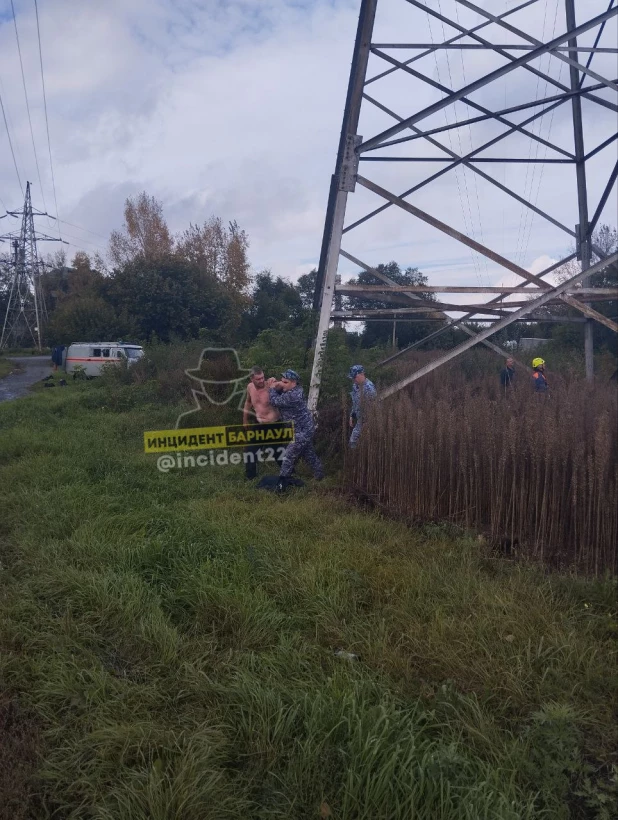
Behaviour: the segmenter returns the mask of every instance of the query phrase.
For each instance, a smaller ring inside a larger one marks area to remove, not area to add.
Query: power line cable
[[[524,226],[524,233],[522,237],[522,249],[520,265],[524,266],[534,224],[537,216],[532,210],[528,209]],[[536,162],[533,168],[532,179],[529,194],[529,199],[535,206],[538,200],[545,168],[545,163],[540,163],[538,171]],[[557,18],[558,14],[559,0],[556,0],[556,4],[551,39],[554,37],[557,25]],[[551,111],[547,140],[550,139],[554,120],[555,108]],[[549,74],[551,70],[551,54],[547,55],[547,62],[545,73]],[[545,113],[540,118],[538,130],[538,135],[540,137]],[[538,159],[540,143],[536,143],[535,159]],[[561,60],[558,81],[560,81],[564,64]],[[549,83],[546,80],[542,93],[546,95]],[[546,144],[543,159],[547,159],[548,147]],[[538,182],[536,190],[536,195],[533,195],[534,187],[537,180],[537,172],[538,174]]]
[[[471,215],[469,196],[467,201],[470,223],[470,227],[468,227],[468,218],[464,204],[460,182],[460,166],[457,166],[454,171],[461,213],[463,218],[465,231],[468,235],[472,235],[472,213]],[[481,280],[480,267],[477,254],[470,249],[470,256],[476,275],[479,286],[481,285]],[[433,52],[433,56],[438,83],[441,83],[440,70],[437,55],[437,51],[434,47]],[[426,11],[431,46],[435,45],[430,14]],[[446,138],[451,152],[455,153],[452,131],[450,129],[446,134]],[[448,106],[445,106],[442,111],[446,125],[450,124],[447,112]],[[460,145],[460,156],[462,154]],[[452,83],[451,79],[451,88],[453,88]]]
[[[18,167],[12,142],[4,104],[2,99],[2,95],[0,92],[0,108],[1,108],[5,125],[9,144],[14,164],[15,169],[22,195],[24,194],[24,191],[20,176]]]
[[[526,165],[526,173],[523,196],[526,200],[531,201],[536,177],[536,163],[532,164],[532,157],[533,149],[536,148],[534,159],[538,159],[539,144],[536,140],[534,146],[529,139],[528,148],[528,161]],[[526,205],[521,206],[516,249],[516,257],[521,267],[524,265],[524,244],[530,212]],[[548,2],[544,8],[544,14],[541,41],[545,42],[547,23]],[[540,137],[543,116],[533,124],[531,131]],[[540,75],[536,75],[535,102],[540,98]],[[542,57],[539,65],[542,69]],[[547,88],[547,80],[544,87]],[[556,9],[558,1],[556,0]]]
[[[77,245],[73,242],[69,243],[82,250],[84,250],[83,245],[88,245],[95,249],[102,254],[107,252],[99,245],[90,241],[91,240],[85,240],[79,237],[65,232],[65,236],[78,242],[82,243],[82,245]]]
[[[59,219],[58,221],[70,226],[89,233],[102,239],[106,241],[108,240],[108,237],[102,235],[89,229],[84,228],[80,226],[62,219]]]
[[[462,172],[464,175],[464,179],[471,174],[476,200],[476,209],[478,217],[478,232],[482,245],[486,244],[484,237],[483,226],[483,219],[481,214],[479,193],[478,188],[477,174],[462,165]],[[487,258],[483,255],[482,260],[485,272],[485,283],[489,284],[489,270]],[[459,49],[464,87],[467,81],[462,49]],[[467,127],[468,134],[469,152],[472,152],[472,135],[470,123]],[[460,24],[458,4],[456,3],[455,8],[457,23]],[[466,111],[468,118],[470,115],[470,108],[466,104]],[[446,41],[446,33],[444,27],[444,23],[442,23],[443,35]],[[459,136],[460,147],[461,145],[461,129],[457,129]],[[450,75],[450,64],[447,50],[447,64],[449,67],[449,77]],[[438,7],[441,14],[442,12],[440,0],[438,0]],[[464,156],[463,148],[459,155]]]
[[[536,208],[539,198],[545,165],[542,163],[536,192],[533,203]],[[533,224],[536,218],[536,214],[532,213],[532,217],[529,224],[528,234],[525,247],[525,253],[527,253],[531,236]],[[553,109],[551,114],[547,136],[548,142],[551,138],[551,136],[556,109]],[[561,61],[558,79],[560,82],[565,63]],[[544,155],[544,160],[547,156],[548,150],[548,146],[545,146]]]
[[[16,17],[14,5],[14,0],[11,0],[11,4],[18,52],[20,64],[25,99],[29,123],[33,149],[39,184],[43,200],[44,210],[47,211],[45,200],[45,196],[41,178],[39,165],[34,136],[29,103],[22,56],[19,37]]]
[[[4,97],[4,106],[6,118],[6,122],[8,125],[8,130],[15,135],[17,132],[11,117],[10,107],[8,101],[8,97],[2,80],[2,76],[0,73],[0,95]],[[16,160],[17,169],[24,168],[25,165],[20,154],[20,147],[18,142],[15,142],[14,147],[14,153]],[[25,192],[20,179],[19,182],[22,195],[24,197]]]
[[[34,0],[36,18],[38,42],[42,86],[47,139],[52,183],[56,214],[58,221],[58,235],[61,240],[59,215],[52,155],[49,126],[47,103],[42,52],[38,7],[37,0]]]

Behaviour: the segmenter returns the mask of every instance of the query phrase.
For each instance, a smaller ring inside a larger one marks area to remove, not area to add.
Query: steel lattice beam
[[[577,283],[588,276],[601,271],[610,264],[616,263],[618,259],[618,252],[588,269],[584,270],[531,301],[529,306],[520,309],[483,330],[437,359],[431,362],[414,373],[383,390],[380,396],[382,400],[387,398],[418,379],[441,366],[510,324],[517,319],[524,318],[533,311],[547,303],[556,295],[560,295]]]
[[[613,144],[618,135],[600,136],[598,145],[583,147],[582,98],[613,112],[618,112],[618,79],[605,77],[592,62],[596,55],[618,53],[600,40],[607,23],[618,15],[612,0],[604,12],[586,18],[586,9],[581,10],[582,19],[575,21],[574,0],[564,0],[566,28],[543,43],[506,19],[534,4],[531,0],[500,14],[486,12],[470,0],[455,1],[485,18],[471,28],[418,0],[400,0],[407,5],[450,26],[456,33],[441,43],[412,42],[403,36],[401,42],[372,42],[372,29],[380,0],[361,0],[361,10],[336,167],[331,184],[314,305],[321,310],[310,390],[310,407],[316,408],[325,342],[330,318],[364,320],[443,321],[443,326],[407,350],[432,340],[456,325],[471,337],[443,360],[449,360],[477,343],[484,343],[501,355],[510,355],[489,340],[490,335],[513,321],[529,321],[538,305],[567,304],[582,316],[549,316],[548,320],[584,323],[589,339],[592,318],[617,333],[618,324],[591,307],[591,302],[616,299],[616,289],[595,292],[585,287],[572,292],[572,286],[609,263],[591,237],[615,188],[618,166],[612,162],[592,219],[588,218],[588,196],[585,183],[586,162]],[[521,278],[525,282],[517,288],[445,287],[403,288],[341,247],[341,237],[392,207],[403,210]],[[414,195],[456,168],[466,169],[575,240],[577,251],[536,275],[449,224],[430,215],[413,201]],[[538,206],[532,195],[523,196],[481,169],[496,163],[554,166],[559,164],[577,180],[578,197],[573,203],[573,229],[555,214]],[[505,63],[468,83],[463,68],[463,85],[458,88],[449,71],[449,87],[410,66],[418,60],[441,51],[464,55],[484,50],[503,58]],[[439,91],[442,98],[403,117],[393,109],[392,94],[388,106],[380,97],[380,81],[394,72]],[[358,173],[359,162],[401,163],[401,168],[444,165],[399,195]],[[518,69],[537,78],[536,99],[522,100],[515,105],[495,106],[496,95],[483,97],[483,89]],[[575,149],[571,151],[542,134],[539,126],[527,127],[565,105],[571,103]],[[462,134],[462,129],[493,120],[506,130],[480,145],[456,152],[435,137]],[[526,158],[502,150],[500,157],[485,153],[513,133],[554,153]],[[382,204],[345,225],[346,201],[359,185],[382,198]],[[360,111],[366,102],[393,118],[396,124],[364,138],[357,134]],[[335,285],[339,256],[352,261],[383,285]],[[422,299],[421,293],[496,293],[495,298],[465,306],[445,299],[432,303]],[[570,288],[554,287],[543,278],[576,257],[582,261],[582,271],[571,279]],[[459,103],[477,110],[479,115],[440,125],[434,121],[425,126],[426,119]],[[383,151],[403,143],[414,144],[421,138],[443,155],[390,156]],[[360,310],[352,307],[332,311],[335,290],[341,297],[376,299],[387,305],[382,309]],[[552,76],[550,67],[558,61],[569,66],[570,78],[568,85]],[[388,63],[390,68],[366,78],[369,55]],[[478,335],[464,323],[484,314],[490,327]],[[402,61],[386,53],[385,49],[414,49],[417,53]],[[503,302],[505,293],[521,293],[531,295],[530,302]],[[505,29],[524,41],[505,45],[496,35]],[[593,31],[593,45],[579,46],[577,36]],[[538,95],[540,80],[557,88],[554,94]],[[593,252],[602,262],[586,270]],[[524,120],[512,116],[527,109],[534,109]],[[548,62],[545,71],[537,60],[546,54]],[[445,311],[465,314],[453,319]],[[388,307],[394,301],[409,307]],[[383,363],[405,353],[400,350]],[[366,90],[373,83],[371,96]]]
[[[574,37],[598,26],[605,20],[615,17],[618,13],[618,8],[611,9],[547,43],[536,48],[526,54],[495,70],[484,77],[469,84],[464,88],[410,116],[397,125],[385,130],[361,144],[359,149],[361,153],[395,135],[410,125],[413,125],[440,111],[452,103],[463,99],[492,82],[505,76],[517,68],[526,64],[552,50],[556,46]],[[551,79],[544,74],[545,79]]]
[[[35,231],[34,216],[50,216],[33,209],[31,198],[31,183],[27,182],[23,209],[19,211],[7,211],[8,215],[21,219],[21,226],[19,234],[7,234],[0,238],[11,242],[12,254],[9,266],[12,270],[11,283],[0,335],[0,349],[13,345],[22,346],[25,339],[34,343],[38,349],[42,349],[42,328],[46,315],[46,310],[40,287],[40,264],[37,251],[37,241],[63,241]]]

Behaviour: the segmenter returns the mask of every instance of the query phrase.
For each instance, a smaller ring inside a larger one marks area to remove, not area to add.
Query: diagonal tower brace
[[[316,409],[328,329],[331,318],[339,255],[347,257],[375,275],[377,271],[341,249],[342,234],[356,229],[387,208],[398,206],[526,280],[531,294],[537,295],[555,291],[543,278],[559,265],[555,265],[536,276],[448,225],[439,222],[405,200],[412,194],[460,165],[481,176],[526,207],[547,220],[577,242],[576,254],[585,271],[590,265],[592,250],[602,259],[602,253],[592,246],[592,233],[616,183],[617,166],[611,171],[592,220],[588,221],[585,162],[616,140],[615,134],[588,153],[584,152],[581,99],[618,112],[617,100],[606,95],[618,89],[617,81],[589,68],[596,53],[618,53],[618,49],[599,45],[605,25],[618,14],[612,0],[606,10],[575,23],[574,0],[564,0],[566,29],[543,43],[504,19],[535,3],[531,0],[501,14],[489,14],[466,0],[460,2],[483,17],[481,24],[469,28],[416,0],[400,0],[445,22],[459,33],[440,44],[404,43],[372,44],[371,39],[379,0],[362,0],[338,155],[330,191],[314,303],[319,319],[309,397],[310,408]],[[479,162],[522,162],[521,158],[507,156],[497,159],[482,153],[515,131],[552,149],[560,159],[549,159],[544,162],[560,162],[576,170],[578,223],[573,230],[531,202],[504,187],[478,167]],[[398,196],[358,174],[359,161],[436,162],[436,157],[373,156],[374,151],[421,138],[450,157],[449,165]],[[483,48],[508,60],[505,64],[457,90],[437,83],[409,65],[440,48]],[[441,91],[443,98],[408,116],[400,116],[378,99],[375,91],[370,97],[363,89],[398,70]],[[497,110],[495,106],[480,104],[477,92],[519,68],[541,78],[561,91],[548,97]],[[531,106],[539,111],[527,123],[567,102],[572,104],[575,149],[573,153],[525,128],[525,124],[505,117]],[[435,138],[443,131],[454,132],[471,122],[494,119],[509,130],[465,155],[459,155]],[[587,375],[592,377],[592,319],[616,331],[618,325],[563,288],[545,301],[561,300],[585,316]],[[347,199],[359,183],[385,200],[384,204],[344,228]],[[365,140],[357,132],[362,103],[369,102],[396,120],[396,124]],[[443,128],[424,128],[426,118],[461,101],[480,112],[482,116],[452,123]],[[543,54],[568,64],[571,84],[567,85],[531,64]],[[476,33],[491,24],[492,31],[506,28],[524,41],[509,46]],[[428,339],[483,313],[478,304],[459,319],[452,319]],[[370,54],[389,63],[389,68],[367,80],[367,67]],[[384,48],[424,49],[404,63],[389,56]],[[596,33],[593,46],[578,47],[577,37],[589,31]],[[477,339],[486,343],[489,336],[503,326],[498,321]],[[520,319],[535,309],[525,306],[512,313]],[[486,304],[489,310],[507,294],[506,290]],[[412,136],[392,139],[405,130],[412,130]],[[589,55],[585,65],[580,61],[579,52]],[[399,292],[399,297],[414,298],[417,294]],[[471,337],[465,349],[477,342]],[[505,353],[498,346],[492,346],[496,352]],[[359,318],[362,311],[349,311]],[[475,42],[461,42],[467,36]],[[508,302],[499,307],[508,311]],[[347,311],[337,311],[341,319]],[[455,356],[464,351],[460,345]],[[590,86],[590,78],[599,82]]]

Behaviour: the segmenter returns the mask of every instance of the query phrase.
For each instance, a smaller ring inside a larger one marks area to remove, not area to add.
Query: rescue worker
[[[324,478],[322,465],[313,447],[314,421],[305,401],[299,375],[293,370],[289,369],[283,372],[279,381],[272,378],[268,380],[270,404],[279,410],[282,421],[294,421],[294,441],[287,446],[282,460],[276,492],[284,492],[287,487],[289,478],[293,473],[296,462],[303,457],[312,470],[316,481]]]
[[[508,357],[506,361],[505,366],[500,375],[501,385],[503,387],[506,389],[514,384],[515,371],[514,366],[514,362],[513,358]]]
[[[533,380],[535,393],[547,393],[549,390],[549,386],[545,374],[545,363],[543,359],[539,357],[532,360],[533,374]]]
[[[347,377],[354,382],[351,393],[352,403],[352,409],[349,422],[352,432],[350,436],[349,444],[352,449],[356,447],[362,430],[362,407],[363,403],[376,397],[377,393],[375,386],[366,376],[363,365],[354,365],[350,369]]]

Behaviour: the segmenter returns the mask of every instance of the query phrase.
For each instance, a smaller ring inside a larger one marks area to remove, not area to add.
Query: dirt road
[[[52,372],[52,367],[50,356],[7,357],[9,361],[19,364],[21,369],[17,372],[0,379],[0,402],[18,398],[27,395],[31,386],[44,378]]]

